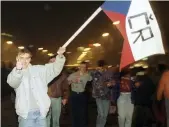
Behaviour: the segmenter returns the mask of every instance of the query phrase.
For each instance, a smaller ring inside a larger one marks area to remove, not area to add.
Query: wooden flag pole
[[[88,19],[76,32],[72,35],[69,39],[62,47],[66,48],[73,40],[87,25],[100,13],[102,9],[101,8],[100,6]]]

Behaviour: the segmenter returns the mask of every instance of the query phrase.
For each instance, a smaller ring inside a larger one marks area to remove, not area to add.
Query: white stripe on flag
[[[165,54],[165,53],[162,41],[161,33],[155,16],[148,0],[132,0],[131,3],[126,19],[126,30],[128,38],[128,39],[135,61],[142,59],[142,58],[156,54]]]

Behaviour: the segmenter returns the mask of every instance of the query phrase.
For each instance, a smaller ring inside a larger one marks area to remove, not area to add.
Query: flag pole
[[[76,32],[72,35],[69,39],[62,47],[66,48],[73,40],[87,25],[100,13],[102,9],[101,8],[100,6],[86,21]]]

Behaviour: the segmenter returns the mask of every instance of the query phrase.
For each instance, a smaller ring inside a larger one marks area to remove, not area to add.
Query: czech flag
[[[155,16],[148,0],[141,0],[121,1],[118,0],[114,1],[105,1],[101,7],[102,9],[109,18],[114,22],[118,21],[119,23],[117,27],[121,33],[124,39],[124,42],[122,52],[120,67],[120,70],[126,66],[137,61],[149,56],[156,54],[165,54],[160,30]]]

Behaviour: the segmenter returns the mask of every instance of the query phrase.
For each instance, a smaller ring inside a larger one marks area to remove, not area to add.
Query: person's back
[[[132,126],[135,127],[143,127],[144,125],[151,126],[152,122],[152,114],[151,110],[152,106],[152,96],[154,91],[155,86],[153,82],[148,75],[146,75],[143,71],[143,74],[141,74],[140,71],[137,75],[134,87],[135,87],[134,94],[133,92],[134,104],[134,108],[133,117]]]
[[[158,89],[157,96],[157,100],[161,100],[162,98],[163,93],[164,95],[164,97],[168,99],[169,99],[169,71],[165,71],[167,72],[164,72],[161,78]]]
[[[165,98],[169,99],[169,71],[168,71],[164,73],[163,77],[163,81],[162,81],[164,84],[164,94]]]
[[[135,104],[138,105],[147,105],[145,106],[151,105],[151,98],[154,91],[154,87],[155,87],[152,80],[146,75],[142,75],[144,76],[138,76],[137,78],[137,82],[141,83],[140,84],[140,85],[136,90],[136,92],[134,96],[136,97],[134,97],[135,99]]]
[[[157,100],[160,101],[164,98],[163,97],[165,98],[165,102],[166,106],[165,104],[166,108],[167,120],[167,127],[169,127],[169,70],[166,70],[163,74],[160,81],[157,93]]]

